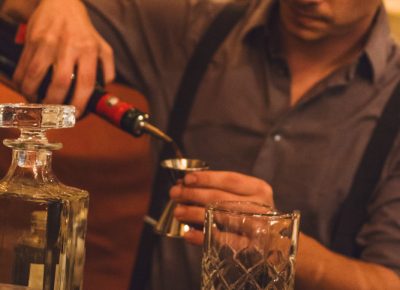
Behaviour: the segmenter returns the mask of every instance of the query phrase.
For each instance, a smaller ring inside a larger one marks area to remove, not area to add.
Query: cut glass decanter
[[[12,149],[12,160],[10,168],[5,176],[0,182],[0,289],[19,289],[72,290],[81,289],[82,284],[85,250],[84,243],[86,232],[88,201],[88,192],[62,184],[53,173],[51,165],[52,157],[52,150],[61,149],[61,143],[49,143],[45,134],[45,130],[74,127],[75,121],[75,109],[71,106],[31,104],[0,104],[0,127],[20,129],[21,135],[15,140],[6,139],[3,143]]]

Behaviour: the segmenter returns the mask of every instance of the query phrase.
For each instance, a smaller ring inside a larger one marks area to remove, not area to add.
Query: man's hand
[[[71,84],[71,78],[76,68],[76,77],[77,83],[71,104],[76,106],[78,112],[82,112],[86,105],[95,85],[97,63],[101,62],[104,74],[104,80],[109,83],[115,76],[113,55],[111,47],[105,42],[92,25],[84,5],[78,0],[41,0],[28,22],[25,47],[14,75],[14,79],[21,92],[30,97],[34,97],[44,77],[49,69],[53,67],[53,76],[44,101],[48,103],[62,103]]]
[[[242,174],[233,172],[215,171],[200,171],[187,174],[182,182],[171,188],[170,195],[172,199],[176,200],[179,204],[175,210],[175,217],[179,220],[185,223],[203,225],[205,212],[205,206],[210,203],[223,200],[248,201],[252,201],[261,203],[272,206],[274,205],[272,188],[267,183],[260,179]],[[201,244],[203,240],[203,232],[194,229],[185,234],[185,239],[192,243]]]

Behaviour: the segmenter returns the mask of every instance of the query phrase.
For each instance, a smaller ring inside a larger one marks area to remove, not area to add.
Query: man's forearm
[[[381,289],[392,290],[400,289],[400,279],[396,273],[382,266],[353,259],[335,253],[329,250],[313,239],[303,234],[300,234],[299,248],[297,260],[296,281],[296,289],[313,290],[313,289],[324,290],[346,290]]]

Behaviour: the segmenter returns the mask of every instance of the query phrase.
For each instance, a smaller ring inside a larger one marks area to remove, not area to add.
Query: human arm
[[[188,59],[198,40],[215,15],[218,9],[213,8],[214,4],[221,7],[221,3],[209,3],[209,1],[192,1],[188,0],[176,1],[148,0],[134,0],[130,1],[118,0],[113,1],[105,0],[82,0],[90,17],[90,21],[105,40],[112,46],[118,81],[135,88],[144,94],[153,104],[157,102],[166,108],[172,102]],[[76,12],[71,13],[69,6],[77,6],[70,3],[81,3],[77,0],[49,0],[48,8],[62,1],[63,12],[68,10],[67,17],[63,14],[58,17],[75,20],[80,14]],[[159,118],[158,110],[151,109],[155,118]],[[35,11],[35,15],[46,0],[43,0]],[[70,74],[65,74],[65,83],[69,81]],[[77,30],[81,30],[86,27],[82,24]],[[45,21],[39,19],[36,24],[40,24]],[[16,3],[25,1],[23,0],[15,0]],[[14,0],[4,0],[12,3]],[[40,15],[46,15],[43,11]]]
[[[72,104],[76,106],[78,111],[82,112],[94,87],[96,76],[96,70],[98,62],[102,65],[105,81],[109,83],[114,77],[114,61],[111,47],[105,42],[92,25],[83,3],[78,0],[41,0],[30,16],[28,12],[32,5],[32,1],[23,2],[23,1],[6,0],[3,7],[10,16],[20,15],[29,16],[25,45],[21,57],[14,75],[14,81],[21,92],[29,97],[34,97],[41,82],[49,69],[53,69],[52,81],[49,87],[44,101],[48,103],[62,103],[71,83],[71,77],[76,67],[77,78]]]
[[[371,263],[360,260],[353,259],[336,253],[323,246],[319,242],[300,232],[296,271],[296,289],[313,290],[311,289],[330,290],[345,290],[349,289],[366,290],[378,290],[382,289],[389,290],[393,290],[400,289],[400,278],[395,272],[385,267],[375,263]]]
[[[335,253],[301,232],[297,259],[296,282],[298,289],[318,289],[322,290],[327,289],[400,289],[400,279],[393,271],[380,265],[352,259]],[[188,174],[184,180],[184,185],[177,185],[170,190],[171,197],[182,203],[199,205],[193,206],[180,204],[174,213],[178,219],[184,222],[202,224],[204,220],[204,205],[211,202],[227,199],[232,200],[249,200],[261,202],[273,205],[273,196],[271,188],[261,180],[244,175],[228,172],[221,172],[206,171]],[[203,235],[201,231],[192,230],[186,234],[185,238],[191,243],[202,244]]]

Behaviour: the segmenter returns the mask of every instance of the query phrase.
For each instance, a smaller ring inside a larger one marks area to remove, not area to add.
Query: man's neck
[[[339,68],[354,61],[359,55],[365,45],[365,41],[372,19],[369,19],[366,23],[359,26],[346,33],[330,36],[322,39],[311,41],[301,39],[291,34],[281,27],[282,43],[291,74],[292,81],[291,88],[291,105],[295,104],[304,94],[320,81]]]

